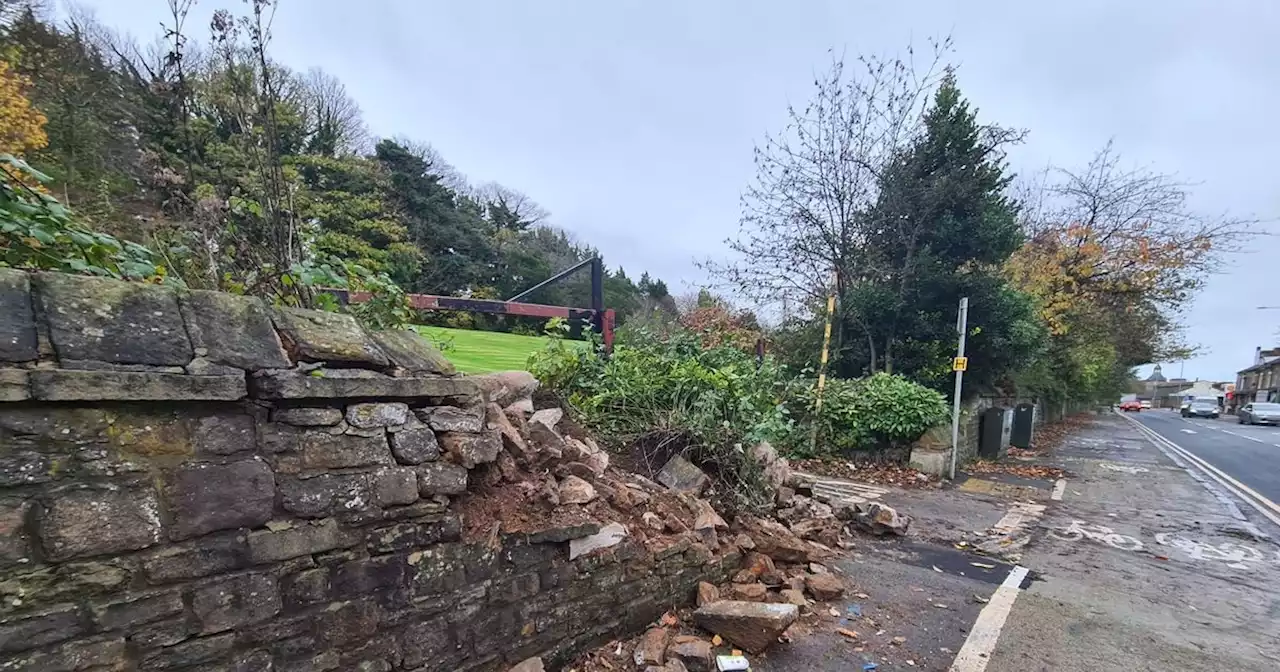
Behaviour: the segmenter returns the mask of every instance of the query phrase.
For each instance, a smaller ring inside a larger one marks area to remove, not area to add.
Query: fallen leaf
[[[720,646],[723,641],[720,635],[717,634],[713,636],[712,641],[713,646]]]
[[[828,613],[833,617],[839,617],[840,613],[836,608],[833,607],[829,608]]]
[[[742,651],[737,649],[732,649],[731,651],[731,655],[733,656],[737,656],[739,657],[743,655]]]
[[[892,644],[900,646],[906,642],[906,636],[895,636],[892,640]]]
[[[916,664],[914,660],[909,659],[905,661],[908,666],[915,666],[915,664]]]
[[[843,628],[839,628],[835,630],[838,634],[842,635],[851,639],[857,639],[860,635],[855,631],[850,630]]]
[[[1155,559],[1162,560],[1169,560],[1169,556],[1159,555],[1154,555]]]
[[[860,599],[869,599],[869,595],[865,593],[856,593],[855,596],[856,597]]]
[[[678,624],[678,620],[675,615],[670,612],[666,612],[661,618],[661,623],[665,626],[671,627]]]

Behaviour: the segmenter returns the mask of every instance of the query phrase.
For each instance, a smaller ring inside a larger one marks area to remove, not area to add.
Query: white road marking
[[[992,532],[1002,535],[1011,535],[1027,525],[1027,523],[1038,519],[1042,516],[1046,507],[1042,505],[1023,503],[1014,503],[1003,517],[991,528]]]
[[[1139,551],[1144,547],[1143,543],[1138,539],[1117,533],[1110,527],[1088,523],[1080,520],[1072,520],[1068,527],[1062,530],[1054,529],[1050,531],[1052,535],[1061,539],[1072,541],[1079,541],[1087,538],[1124,551]]]
[[[1141,423],[1129,418],[1139,430],[1160,449],[1182,466],[1184,461],[1194,467],[1260,513],[1274,523],[1280,526],[1280,506],[1212,465]],[[1189,473],[1203,484],[1212,492],[1218,494],[1216,490],[1194,472],[1188,469]],[[1238,519],[1244,520],[1237,510],[1232,513]],[[1234,503],[1227,499],[1227,503],[1234,507]]]
[[[1182,428],[1181,431],[1188,434],[1196,434],[1195,430],[1188,429]]]
[[[983,672],[987,666],[1015,600],[1021,591],[1020,587],[1028,572],[1027,567],[1015,566],[981,611],[961,649],[950,667],[950,672]]]
[[[1062,501],[1067,482],[1065,478],[1061,478],[1056,481],[1051,494],[1051,500],[1058,501]]]

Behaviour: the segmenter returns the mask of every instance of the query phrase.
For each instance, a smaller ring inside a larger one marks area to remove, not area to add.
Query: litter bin
[[[1006,412],[1004,408],[998,407],[993,407],[982,412],[980,416],[979,441],[978,451],[981,458],[988,459],[999,459],[1005,451],[1004,432],[1004,420]]]
[[[1032,439],[1035,410],[1034,405],[1029,403],[1017,404],[1014,410],[1010,444],[1017,447],[1025,449],[1030,447]]]

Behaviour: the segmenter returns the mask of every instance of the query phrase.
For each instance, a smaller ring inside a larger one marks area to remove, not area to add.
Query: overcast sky
[[[554,2],[282,0],[271,47],[274,58],[300,71],[317,66],[338,76],[360,103],[373,132],[425,140],[475,182],[493,180],[522,190],[553,212],[553,222],[600,249],[611,266],[622,265],[633,278],[646,269],[680,292],[703,279],[692,261],[724,254],[723,240],[737,229],[738,197],[752,177],[751,147],[784,124],[786,104],[808,99],[814,73],[830,63],[829,51],[888,54],[949,32],[955,41],[960,86],[986,121],[1030,130],[1028,141],[1010,156],[1014,170],[1080,165],[1111,137],[1128,160],[1196,181],[1195,203],[1206,211],[1280,217],[1280,128],[1274,120],[1280,105],[1280,3],[1275,0],[1004,2],[777,2],[651,0]],[[1227,264],[1184,315],[1190,340],[1204,346],[1205,354],[1183,364],[1165,364],[1166,375],[1233,380],[1235,371],[1251,363],[1254,346],[1275,343],[1280,311],[1256,311],[1258,305],[1280,305],[1280,239],[1262,239]],[[100,21],[150,40],[166,15],[165,0],[90,0]],[[192,35],[207,38],[208,16],[219,5],[243,11],[242,1],[201,0],[190,21]]]

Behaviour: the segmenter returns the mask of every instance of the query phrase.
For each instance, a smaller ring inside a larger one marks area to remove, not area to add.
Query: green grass
[[[445,357],[451,361],[459,371],[466,373],[484,373],[509,370],[526,370],[529,356],[545,347],[550,339],[546,337],[526,336],[506,333],[479,331],[427,326],[416,326],[418,330],[434,339],[451,343],[451,347],[443,350]],[[571,341],[571,345],[587,346],[585,342]]]

